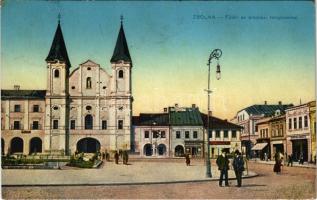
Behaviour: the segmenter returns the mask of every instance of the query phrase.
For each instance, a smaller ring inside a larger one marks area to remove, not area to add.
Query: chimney
[[[282,101],[279,101],[278,104],[281,105],[282,105]]]
[[[196,104],[192,104],[192,108],[196,108]]]
[[[267,101],[264,101],[264,105],[267,105]]]
[[[165,106],[164,111],[164,113],[167,113],[167,108]]]
[[[14,90],[20,90],[20,85],[14,85]]]

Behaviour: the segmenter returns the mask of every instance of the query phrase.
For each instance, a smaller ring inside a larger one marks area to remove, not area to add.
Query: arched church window
[[[91,81],[91,77],[88,77],[86,80],[86,87],[87,89],[91,89],[91,84],[92,86]]]
[[[86,115],[85,118],[85,129],[93,129],[93,119],[92,115]]]
[[[59,70],[57,68],[54,72],[54,77],[57,78],[59,77]]]
[[[119,70],[118,74],[118,78],[123,78],[124,74],[123,70]]]

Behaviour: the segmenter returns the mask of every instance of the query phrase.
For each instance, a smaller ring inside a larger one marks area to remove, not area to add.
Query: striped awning
[[[251,150],[261,150],[266,147],[268,143],[258,143],[254,146],[253,146]]]

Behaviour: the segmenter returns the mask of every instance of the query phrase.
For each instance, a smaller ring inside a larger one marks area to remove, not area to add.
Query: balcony
[[[42,129],[42,125],[40,124],[30,124],[30,129],[33,130],[41,130]]]
[[[10,130],[23,130],[23,125],[21,124],[17,124],[13,125],[10,125]]]

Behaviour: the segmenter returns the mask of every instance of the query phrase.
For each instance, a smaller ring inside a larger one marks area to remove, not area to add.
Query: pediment
[[[80,64],[80,65],[87,66],[99,66],[99,64],[98,64],[93,61],[89,59],[88,60]]]

